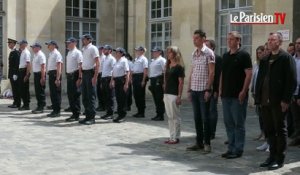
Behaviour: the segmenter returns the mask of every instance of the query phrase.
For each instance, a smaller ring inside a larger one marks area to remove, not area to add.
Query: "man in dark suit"
[[[13,94],[13,100],[14,98],[13,104],[8,106],[8,107],[12,108],[16,108],[20,107],[20,103],[21,103],[20,99],[20,95],[17,86],[18,73],[19,65],[20,54],[19,50],[16,49],[16,45],[17,41],[13,39],[9,38],[8,39],[8,45],[9,49],[11,49],[8,60],[9,64],[9,68],[8,77],[10,80],[11,85]]]

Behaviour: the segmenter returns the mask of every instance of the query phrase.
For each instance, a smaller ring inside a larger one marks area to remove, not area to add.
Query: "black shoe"
[[[242,153],[237,153],[233,154],[228,154],[226,157],[226,159],[233,159],[238,158],[242,156]]]
[[[285,164],[281,163],[274,162],[272,163],[268,166],[268,170],[275,170],[280,168],[284,166],[283,165]]]
[[[99,107],[96,108],[96,111],[101,112],[101,111],[105,111],[105,109],[104,108],[99,106]]]
[[[105,120],[112,119],[112,114],[105,114],[105,115],[100,117],[100,118]]]
[[[84,119],[80,119],[79,122],[79,124],[83,124],[89,119],[85,118]]]
[[[152,118],[151,119],[151,120],[156,121],[164,121],[164,117],[162,116],[157,116]]]
[[[47,114],[47,117],[53,117],[51,118],[60,117],[60,113],[56,112],[52,111],[54,112],[52,112],[49,114]]]
[[[23,107],[19,107],[18,110],[22,111],[26,110],[30,110],[29,106],[21,106]]]
[[[126,116],[118,116],[117,118],[113,119],[114,124],[115,123],[119,123],[123,121],[122,119],[126,118],[124,117]]]
[[[83,123],[81,124],[90,125],[95,124],[95,119],[90,119],[88,120],[87,120]]]
[[[204,149],[204,145],[200,145],[196,144],[192,146],[186,148],[187,151],[196,151],[203,150]]]
[[[228,140],[224,142],[225,145],[229,144]]]
[[[139,114],[134,116],[136,118],[145,118],[145,115],[143,114]]]
[[[14,104],[7,106],[10,108],[18,108],[20,107]]]
[[[272,163],[276,161],[275,160],[270,158],[270,157],[266,159],[266,161],[260,164],[260,167],[268,167],[272,164],[274,164]]]
[[[227,158],[227,156],[232,154],[232,152],[228,151],[227,152],[222,154],[221,157],[226,158]]]
[[[43,108],[39,107],[38,107],[34,110],[32,110],[33,115],[34,114],[38,114],[43,113]]]
[[[71,107],[67,107],[69,108],[64,109],[64,112],[71,112]]]
[[[78,121],[79,119],[79,115],[72,115],[64,121],[67,121],[65,122]]]
[[[137,114],[132,115],[132,117],[135,117],[139,115],[139,113],[135,113]]]
[[[51,110],[52,109],[52,105],[46,107],[48,108],[46,109]]]

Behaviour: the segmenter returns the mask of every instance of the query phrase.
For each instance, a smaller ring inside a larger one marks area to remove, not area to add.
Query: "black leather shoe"
[[[17,109],[21,111],[27,110],[30,110],[29,106],[23,106]]]
[[[51,114],[47,114],[47,117],[53,117],[51,118],[60,117],[60,113],[54,112],[49,113]]]
[[[52,108],[52,105],[45,107],[49,110],[53,109]]]
[[[164,121],[164,117],[162,116],[157,116],[152,118],[151,119],[151,120],[156,121]]]
[[[260,164],[260,167],[267,167],[273,163],[274,161],[274,159],[271,159],[270,157],[266,159],[266,161]]]
[[[89,119],[85,118],[84,119],[80,119],[79,122],[79,124],[83,124]]]
[[[90,120],[87,120],[82,124],[89,125],[95,124],[95,119],[88,119]]]
[[[241,153],[238,153],[234,154],[228,154],[226,157],[226,159],[233,159],[241,157],[243,155]]]
[[[65,120],[66,122],[77,121],[79,120],[79,116],[77,115],[73,115],[71,116]]]
[[[268,166],[268,170],[275,170],[280,168],[283,167],[283,163],[280,164],[276,162],[274,162]]]
[[[38,114],[43,113],[43,108],[40,108],[38,107],[34,110],[32,110],[33,115],[34,114]]]
[[[64,109],[65,112],[71,112],[71,107],[67,107],[69,108]]]
[[[226,158],[227,158],[228,154],[229,155],[233,153],[229,151],[226,152],[221,155],[221,157]]]
[[[126,117],[124,116],[118,116],[117,118],[113,119],[114,124],[115,123],[119,123],[125,120],[122,120]]]
[[[100,118],[105,120],[112,119],[112,114],[105,114],[105,115],[100,117]]]
[[[7,106],[10,108],[18,108],[18,106],[14,104]]]

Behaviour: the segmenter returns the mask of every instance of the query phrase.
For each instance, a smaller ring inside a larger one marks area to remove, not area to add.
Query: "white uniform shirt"
[[[101,73],[103,68],[102,69],[103,65],[103,61],[105,56],[102,52],[102,54],[100,54],[99,61],[100,64],[98,73]]]
[[[149,75],[150,79],[152,77],[156,77],[162,75],[164,71],[166,62],[166,59],[160,56],[157,58],[152,60],[151,64],[150,62],[149,71]]]
[[[31,56],[30,52],[26,47],[22,52],[20,56],[19,68],[26,68],[27,64],[27,62],[30,62],[30,58]]]
[[[135,62],[134,60],[132,72],[135,74],[136,73],[143,73],[145,68],[148,68],[148,62],[147,58],[143,55],[137,58],[135,58]]]
[[[126,73],[127,72],[129,71],[129,67],[127,59],[125,57],[121,57],[118,61],[117,60],[113,68],[113,73],[112,73],[114,78],[124,76]]]
[[[85,70],[89,70],[94,69],[95,65],[95,60],[96,58],[99,59],[99,51],[97,47],[93,45],[91,44],[93,43],[89,43],[88,45],[83,47],[82,50],[83,56],[82,69]]]
[[[75,47],[73,50],[69,50],[67,55],[66,66],[66,72],[68,73],[72,73],[79,69],[79,64],[82,63],[83,58],[82,53],[82,52]]]
[[[128,62],[130,72],[131,71],[133,70],[133,62],[131,60],[127,60]]]
[[[44,53],[40,50],[38,52],[33,55],[32,66],[33,72],[41,72],[41,66],[42,64],[46,64],[46,57]]]
[[[103,67],[102,65],[102,77],[105,78],[103,77],[108,77],[112,76],[112,74],[113,68],[116,62],[116,59],[110,54],[106,56],[104,56],[102,63]]]
[[[62,56],[59,51],[55,48],[52,52],[49,53],[48,63],[47,70],[49,71],[53,70],[57,70],[57,63],[63,63]]]

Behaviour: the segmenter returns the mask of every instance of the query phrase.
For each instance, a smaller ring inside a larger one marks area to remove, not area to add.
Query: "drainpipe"
[[[124,48],[127,52],[128,48],[128,17],[129,15],[128,16],[129,11],[128,13],[129,9],[129,3],[128,1],[130,0],[124,0],[124,42],[123,46],[124,44]]]

